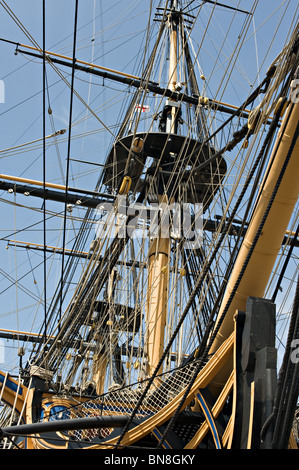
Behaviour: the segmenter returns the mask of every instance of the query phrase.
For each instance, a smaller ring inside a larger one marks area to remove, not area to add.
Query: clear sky
[[[239,56],[233,69],[228,69],[229,77],[222,76],[228,59],[238,41],[238,37],[245,23],[245,15],[240,13],[233,18],[232,12],[217,8],[210,26],[209,21],[212,5],[203,7],[194,43],[195,50],[200,43],[200,35],[209,24],[209,36],[202,45],[198,60],[207,81],[207,93],[235,105],[239,105],[264,76],[267,69],[283,45],[294,17],[298,16],[298,1],[261,0],[248,29],[244,50]],[[38,301],[43,292],[42,254],[11,246],[7,249],[7,240],[19,240],[25,242],[42,243],[42,204],[41,200],[1,193],[0,280],[0,328],[9,328],[37,332],[41,323],[42,311]],[[27,178],[42,180],[43,157],[42,144],[42,65],[40,60],[20,54],[14,55],[15,45],[0,42],[0,78],[5,87],[5,103],[0,103],[1,173]],[[157,32],[157,27],[147,36],[148,21],[162,2],[143,0],[79,0],[78,32],[76,58],[133,74],[140,74],[140,48]],[[128,88],[121,85],[77,72],[75,82],[75,89],[98,117],[91,116],[80,100],[74,98],[71,158],[94,163],[103,163],[113,139],[115,128],[109,127],[118,122]],[[29,34],[41,48],[43,39],[41,0],[14,1],[0,2],[0,29],[2,38],[26,45],[32,45]],[[46,49],[67,56],[72,56],[74,17],[74,0],[52,0],[46,3]],[[51,135],[55,131],[69,128],[70,91],[57,72],[47,66],[47,82],[46,105],[51,107],[52,113],[47,115],[45,135]],[[46,180],[64,184],[67,152],[67,131],[64,136],[47,140],[46,163]],[[99,167],[73,161],[70,168],[70,186],[93,190],[99,177]],[[63,207],[58,203],[47,202],[48,217],[47,226],[47,245],[61,246],[61,230],[63,219],[53,216],[57,212],[63,212]],[[84,209],[74,210],[74,219],[68,221],[67,247],[71,247],[80,224]],[[49,298],[59,278],[60,265],[49,257]],[[242,0],[227,3],[249,10],[255,2]],[[71,82],[70,69],[58,67],[66,80]],[[191,14],[196,15],[200,1],[193,1]],[[7,4],[16,15],[15,19],[2,7]],[[223,86],[227,77],[231,86]],[[272,41],[276,28],[280,32]],[[8,348],[18,346],[9,342]],[[16,363],[16,354],[10,361]],[[20,207],[9,203],[16,202]]]

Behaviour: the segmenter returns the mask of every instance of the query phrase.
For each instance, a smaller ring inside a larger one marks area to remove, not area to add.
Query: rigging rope
[[[69,114],[69,131],[68,142],[67,157],[66,180],[66,189],[65,193],[67,198],[69,181],[70,154],[71,140],[72,117],[73,103],[74,80],[75,72],[76,50],[77,24],[78,14],[78,0],[76,0],[75,7],[74,33],[73,42],[73,57],[72,55],[73,63],[71,81],[70,109]],[[61,286],[60,309],[60,319],[62,312],[63,291],[64,283],[64,254],[66,239],[66,231],[67,209],[67,199],[65,204],[64,219],[63,242],[62,247],[63,251],[61,265]]]
[[[236,282],[221,316],[216,326],[213,331],[208,345],[207,345],[203,354],[200,358],[198,365],[194,373],[193,378],[190,382],[177,410],[173,417],[171,419],[159,443],[159,447],[163,442],[167,432],[172,428],[176,418],[177,417],[192,386],[204,362],[207,358],[210,347],[215,339],[218,332],[240,283],[246,268],[257,243],[273,203],[283,177],[292,154],[295,145],[299,135],[299,122],[297,127],[284,163],[278,178],[269,202],[256,233],[255,237],[249,250]],[[298,383],[299,385],[299,378]]]
[[[47,296],[47,266],[46,261],[47,257],[46,250],[47,241],[46,236],[46,175],[46,59],[45,55],[46,47],[45,49],[46,27],[46,11],[45,0],[43,0],[43,5],[42,9],[43,13],[43,193],[44,197],[43,206],[43,233],[44,255],[43,276],[44,274],[44,338],[46,341],[47,335],[47,306],[46,302]]]
[[[146,395],[155,378],[155,376],[158,372],[182,324],[187,314],[196,294],[201,287],[207,271],[216,255],[227,232],[232,222],[235,217],[236,213],[254,173],[257,168],[259,161],[263,154],[265,149],[265,144],[248,177],[247,178],[241,193],[227,222],[225,230],[221,234],[207,266],[202,271],[196,283],[192,293],[190,296],[186,306],[174,332],[154,372],[133,411],[128,422],[119,438],[118,443],[119,445],[129,427],[129,426]],[[273,128],[276,127],[279,116],[276,116],[272,123],[271,133],[269,133],[267,144],[272,136]],[[201,368],[203,361],[208,351],[208,347],[205,347],[206,353],[202,356],[202,360],[200,360],[199,369]]]
[[[256,244],[273,201],[275,195],[277,191],[284,172],[282,171],[275,187],[268,206],[253,243],[242,268],[238,279],[229,299],[222,315],[217,325],[211,335],[212,320],[213,320],[211,316],[205,331],[204,340],[200,346],[197,353],[197,357],[199,357],[199,363],[194,373],[193,378],[190,382],[177,410],[173,417],[171,419],[158,445],[161,446],[165,438],[167,433],[171,430],[189,392],[200,370],[208,356],[209,349],[214,340],[231,302],[234,296],[243,274]],[[273,126],[269,131],[263,147],[256,161],[251,173],[256,169],[261,157],[263,156],[266,148],[269,144],[273,136],[273,132],[277,125],[279,118],[279,113],[273,121]],[[284,171],[291,155],[291,151],[283,169]],[[209,345],[207,342],[209,337]]]

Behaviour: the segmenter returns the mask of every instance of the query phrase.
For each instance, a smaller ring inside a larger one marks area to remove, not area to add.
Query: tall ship
[[[299,291],[298,262],[299,230],[299,62],[298,5],[296,1],[120,0],[57,2],[1,2],[1,135],[1,230],[0,427],[1,449],[66,449],[193,451],[203,449],[297,449],[299,442]]]

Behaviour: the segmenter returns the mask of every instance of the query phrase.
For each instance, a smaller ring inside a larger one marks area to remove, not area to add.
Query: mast
[[[171,241],[169,235],[169,227],[163,230],[163,221],[162,219],[157,238],[154,238],[150,246],[148,260],[148,267],[149,273],[146,312],[147,338],[146,337],[147,365],[147,372],[150,377],[155,370],[163,353],[164,347],[164,336],[167,317],[168,294],[169,288],[169,262],[171,245]],[[177,77],[177,63],[178,59],[177,46],[178,39],[177,34],[178,18],[177,1],[173,0],[168,18],[168,26],[170,42],[169,73],[169,81],[168,86],[172,91],[176,91]],[[176,102],[167,100],[166,106],[170,104],[167,108],[166,119],[166,132],[170,134],[176,133],[177,129],[177,122],[178,108]],[[162,185],[159,184],[158,202],[162,209],[170,203],[167,194],[163,193],[162,189]]]
[[[177,46],[177,30],[178,24],[177,1],[173,0],[172,5],[172,10],[170,14],[168,19],[169,23],[170,47],[169,74],[169,87],[172,91],[176,91],[177,79],[177,63],[178,59]],[[175,106],[171,106],[170,125],[170,130],[167,125],[166,129],[167,132],[176,133],[176,119],[177,109]]]

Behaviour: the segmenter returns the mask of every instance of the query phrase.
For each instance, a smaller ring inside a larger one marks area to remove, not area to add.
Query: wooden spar
[[[170,51],[169,74],[169,87],[172,91],[176,91],[177,79],[177,56],[178,58],[177,49],[177,26],[176,22],[173,18],[170,22]],[[171,125],[170,132],[176,133],[176,125],[175,127],[176,119],[176,115],[177,109],[173,106],[171,109]]]
[[[43,336],[38,333],[27,332],[0,328],[0,334],[2,338],[6,336],[1,335],[2,333],[6,333],[10,334],[9,339],[17,339],[21,336],[22,337],[22,341],[27,341],[27,337],[29,340],[33,342],[36,340],[37,342],[40,341],[44,340],[44,336]],[[55,336],[48,336],[47,339],[55,339]]]
[[[235,285],[238,281],[238,286],[212,345],[209,352],[213,354],[230,334],[233,328],[233,317],[237,310],[245,310],[245,306],[248,296],[263,297],[269,279],[278,254],[299,194],[299,180],[298,176],[299,156],[299,140],[293,140],[296,132],[299,120],[299,103],[290,103],[288,107],[275,143],[253,215],[234,267],[217,317],[216,325],[225,310]],[[250,253],[261,223],[287,156],[291,151],[291,144],[294,145],[288,164],[269,212],[256,244]],[[223,371],[223,373],[215,379],[215,386],[217,390],[222,386],[223,378],[229,371]],[[250,257],[240,281],[240,274],[249,253]]]
[[[98,69],[117,74],[118,75],[124,76],[124,77],[136,80],[141,80],[140,77],[139,77],[119,71],[95,64],[84,61],[77,59],[76,58],[76,62],[79,64],[86,65],[93,68]],[[50,55],[54,57],[65,59],[72,61],[72,58],[67,56],[48,51],[45,51],[46,57],[47,55],[50,60]],[[32,50],[37,51],[41,54],[43,54],[43,50],[35,47],[23,44],[18,44],[18,46],[27,48],[28,49]]]
[[[37,186],[55,189],[64,191],[79,192],[77,193],[90,194],[96,196],[102,195],[110,199],[114,199],[114,196],[113,196],[109,194],[102,194],[96,191],[87,190],[83,190],[76,188],[71,187],[55,183],[44,182],[42,181],[14,176],[12,175],[0,174],[0,179],[28,184],[32,184]]]
[[[174,91],[177,83],[177,27],[175,23],[173,22],[171,26],[170,37],[170,63],[169,67],[170,71],[169,77],[170,81],[170,89]]]
[[[27,249],[29,249],[34,248],[32,249],[38,248],[42,250],[46,249],[47,251],[60,254],[64,253],[73,256],[79,255],[78,256],[86,258],[86,257],[90,256],[90,252],[79,251],[75,251],[71,249],[64,248],[47,245],[39,244],[31,242],[27,242],[16,240],[6,240],[8,241],[8,245],[6,246],[14,246],[19,247],[23,245]]]
[[[29,184],[35,184],[33,185],[43,186],[44,184],[42,181],[25,178],[13,176],[12,175],[0,174],[0,179],[2,179]],[[54,183],[47,183],[46,181],[45,185],[46,187],[56,189],[62,190],[66,190],[66,186]]]
[[[147,373],[151,376],[156,368],[162,355],[164,348],[164,333],[166,325],[169,275],[170,237],[162,238],[160,233],[159,236],[153,240],[149,252],[149,261],[148,292],[146,317],[147,331],[147,352],[148,358]]]
[[[77,60],[75,64],[71,63],[72,59],[69,57],[56,54],[50,52],[46,52],[48,58],[54,63],[65,66],[74,68],[81,71],[124,83],[137,88],[141,88],[145,85],[142,79],[129,74],[121,73],[112,69],[108,69],[95,64]],[[203,98],[188,95],[169,88],[164,88],[159,86],[154,82],[147,82],[147,89],[155,94],[168,97],[173,97],[178,101],[187,103],[191,105],[198,105],[198,100]],[[206,104],[210,104],[214,110],[232,115],[237,115],[246,119],[248,119],[250,111],[249,109],[244,109],[243,106],[240,107],[217,100],[205,98]],[[23,54],[24,54],[42,59],[42,55],[27,51],[19,50]],[[36,49],[30,46],[23,45],[16,43],[12,43],[19,46]],[[271,123],[272,116],[269,116],[267,123]],[[63,60],[57,57],[63,57],[71,62]],[[263,84],[263,83],[259,85],[259,90]]]

